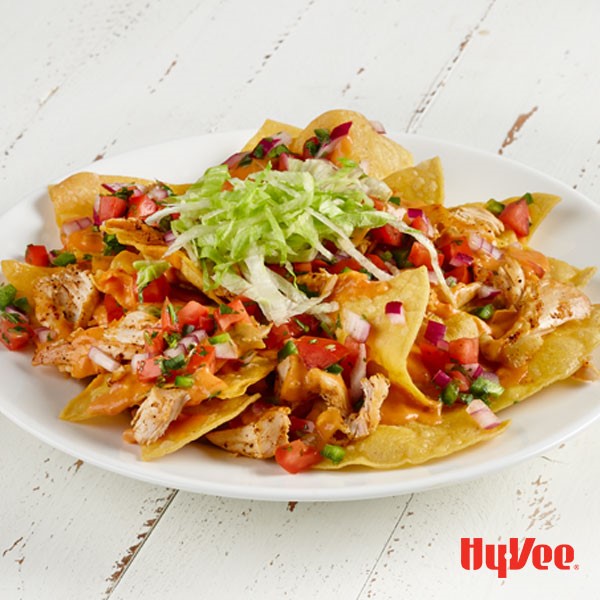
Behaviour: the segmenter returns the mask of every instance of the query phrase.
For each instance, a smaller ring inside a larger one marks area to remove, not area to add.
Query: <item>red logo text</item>
[[[535,538],[525,538],[521,547],[518,538],[509,538],[508,544],[484,544],[483,538],[461,538],[461,566],[466,570],[477,570],[483,567],[496,571],[499,578],[506,578],[508,571],[519,570],[525,567],[529,563],[538,570],[548,570],[550,565],[562,570],[570,570],[574,561],[574,548],[568,544],[560,544],[553,548],[546,544],[536,544]]]

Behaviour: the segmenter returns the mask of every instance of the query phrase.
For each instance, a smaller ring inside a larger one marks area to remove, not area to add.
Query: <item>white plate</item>
[[[121,442],[121,433],[127,424],[123,419],[101,425],[66,423],[57,418],[62,407],[81,388],[79,383],[67,380],[49,368],[32,368],[29,354],[0,351],[0,410],[11,420],[38,438],[67,453],[97,466],[140,480],[195,492],[242,498],[269,500],[352,500],[397,495],[460,482],[502,469],[541,452],[576,433],[600,416],[600,395],[597,387],[589,385],[559,384],[502,413],[514,421],[505,433],[491,441],[443,459],[422,466],[390,471],[351,469],[338,472],[310,472],[294,476],[288,475],[273,462],[233,457],[222,451],[195,444],[155,462],[145,463],[139,459],[136,447]],[[561,195],[564,199],[535,235],[535,246],[549,254],[583,267],[595,263],[600,227],[600,209],[569,187],[529,168],[502,158],[439,141],[401,134],[393,136],[415,153],[416,161],[438,154],[445,168],[448,204],[508,197],[530,191],[541,191]],[[101,173],[132,175],[175,182],[193,181],[209,166],[219,162],[239,148],[252,132],[237,132],[179,140],[150,147],[94,163],[87,168]],[[26,243],[41,241],[57,247],[52,211],[44,190],[28,197],[0,219],[0,257],[22,258]],[[600,301],[600,279],[595,278],[587,290],[595,302]]]

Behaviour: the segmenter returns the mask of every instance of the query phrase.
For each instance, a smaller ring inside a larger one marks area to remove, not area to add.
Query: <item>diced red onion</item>
[[[28,316],[24,313],[17,309],[12,306],[8,306],[5,308],[5,312],[16,315],[23,321],[21,322],[29,322],[29,320]]]
[[[125,186],[127,187],[131,190],[132,190],[131,198],[135,198],[145,194],[145,187],[139,186],[140,185],[135,185],[133,186]]]
[[[110,356],[106,354],[95,346],[92,346],[88,352],[88,356],[92,362],[106,370],[110,372],[113,372],[120,368],[120,363],[115,360]]]
[[[132,356],[131,361],[131,368],[133,372],[138,372],[139,368],[143,362],[150,358],[150,353],[137,353]]]
[[[208,335],[206,331],[202,329],[198,329],[193,331],[188,335],[191,337],[195,338],[196,342],[196,343],[200,343],[208,337]]]
[[[238,359],[238,350],[235,344],[231,341],[220,343],[214,345],[215,353],[216,358],[223,359]]]
[[[480,376],[483,372],[482,366],[478,363],[470,363],[462,365],[462,366],[465,371],[471,378],[475,379]]]
[[[247,152],[238,152],[233,154],[225,160],[222,164],[226,165],[230,168],[234,168],[238,166],[239,162],[245,158],[251,153]]]
[[[472,256],[464,253],[459,252],[449,261],[451,265],[455,267],[466,266],[470,266],[474,260]]]
[[[482,285],[477,292],[477,296],[481,299],[491,299],[497,296],[502,292],[498,289],[491,286]]]
[[[100,210],[100,197],[101,196],[97,195],[94,202],[93,209],[93,221],[94,225],[100,225],[102,222],[100,218],[99,212]]]
[[[414,208],[408,208],[407,211],[407,215],[411,220],[419,217],[423,217],[423,213],[422,209]]]
[[[386,304],[385,308],[385,312],[390,322],[394,324],[405,325],[406,323],[406,316],[404,308],[402,302],[398,301],[391,301]]]
[[[428,271],[428,277],[429,283],[433,285],[437,285],[439,282],[438,278],[435,272],[433,271]]]
[[[438,349],[442,350],[447,352],[449,349],[449,342],[445,340],[441,339],[435,344]]]
[[[330,139],[333,140],[346,136],[350,130],[352,125],[352,121],[349,121],[338,125],[331,130],[330,135]]]
[[[438,370],[433,377],[432,380],[435,384],[442,388],[443,388],[451,382],[452,378],[448,374],[441,370]]]
[[[481,400],[475,398],[466,408],[467,413],[476,421],[480,428],[488,430],[500,425],[501,422],[493,411]]]
[[[194,346],[198,344],[198,339],[195,335],[191,334],[182,338],[179,343],[178,346],[183,352],[187,352]]]
[[[125,184],[119,183],[113,183],[109,184],[107,183],[102,183],[101,186],[112,194],[116,193],[119,190],[124,187],[125,187]]]
[[[367,376],[367,352],[365,344],[360,344],[358,350],[357,360],[350,374],[350,389],[349,391],[351,400],[354,402],[361,398],[363,391],[360,383],[363,378]]]
[[[162,185],[156,185],[150,189],[147,193],[147,197],[155,201],[162,201],[168,197],[168,192]]]
[[[498,376],[495,373],[487,371],[482,371],[479,376],[480,376],[496,384],[500,384],[500,380]]]
[[[172,231],[166,231],[164,235],[164,241],[169,245],[173,243],[176,239],[176,234]]]
[[[262,147],[263,152],[265,156],[272,150],[278,146],[283,144],[287,146],[290,144],[292,137],[286,132],[280,132],[270,138],[264,138],[257,144]]]
[[[82,217],[84,218],[77,219],[70,221],[64,223],[61,228],[62,233],[67,236],[75,232],[86,228],[92,225],[92,220],[88,217]]]
[[[425,339],[435,345],[443,339],[446,333],[446,326],[443,324],[433,320],[429,320],[424,334]]]
[[[284,381],[286,378],[291,366],[291,356],[289,356],[284,359],[278,363],[277,368],[277,372],[279,377],[281,381]]]
[[[370,332],[371,326],[369,322],[355,312],[349,310],[345,310],[342,316],[344,329],[348,335],[358,342],[365,342]]]
[[[495,259],[499,260],[503,255],[502,251],[487,240],[477,233],[470,233],[468,240],[469,247],[473,250],[481,250]]]
[[[178,346],[175,347],[166,349],[163,353],[167,358],[174,358],[183,354],[182,349]]]
[[[341,140],[343,137],[347,135],[352,125],[352,121],[348,121],[350,122],[343,123],[337,126],[331,131],[330,136],[330,141],[327,143],[322,145],[316,155],[316,158],[319,158],[323,156],[332,152]]]
[[[49,341],[51,338],[52,330],[46,327],[38,327],[34,329],[34,332],[38,339],[41,343],[45,343]]]
[[[376,120],[370,120],[369,122],[375,131],[380,134],[385,134],[386,132],[385,128],[382,123]]]

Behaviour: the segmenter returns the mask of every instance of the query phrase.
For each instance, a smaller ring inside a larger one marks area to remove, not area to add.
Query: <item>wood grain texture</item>
[[[405,130],[469,145],[527,163],[569,183],[598,202],[600,180],[599,39],[596,33],[600,12],[595,2],[577,0],[568,6],[557,0],[478,0],[454,3],[410,0],[301,0],[297,2],[214,0],[56,2],[48,3],[4,3],[0,8],[4,32],[0,44],[0,106],[5,117],[0,122],[0,213],[34,188],[96,159],[148,144],[201,133],[258,126],[266,116],[302,125],[319,112],[337,106],[353,108],[383,122],[389,130]],[[340,504],[251,502],[193,495],[139,483],[94,468],[52,450],[0,417],[2,488],[0,503],[0,596],[11,600],[49,597],[119,599],[172,597],[269,598],[377,598],[592,597],[600,584],[594,531],[600,523],[598,463],[600,456],[600,423],[549,453],[492,476],[463,485],[404,497]],[[574,543],[580,571],[559,574],[524,571],[501,581],[488,572],[466,573],[459,568],[458,544],[464,535],[482,535],[492,541],[532,535],[548,543]]]

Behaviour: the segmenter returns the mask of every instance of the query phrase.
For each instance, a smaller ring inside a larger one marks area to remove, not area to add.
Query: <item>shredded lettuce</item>
[[[258,303],[266,317],[278,324],[304,312],[318,313],[336,308],[323,302],[323,297],[309,298],[294,284],[267,267],[271,264],[283,266],[291,271],[290,263],[312,261],[318,256],[331,260],[333,255],[324,245],[328,241],[357,260],[365,270],[378,279],[384,280],[390,277],[355,248],[351,240],[352,233],[359,228],[376,228],[398,220],[395,215],[375,209],[372,197],[388,199],[392,192],[384,183],[370,178],[353,162],[338,168],[328,161],[319,159],[302,161],[290,158],[288,172],[273,171],[270,166],[244,180],[231,178],[226,165],[212,167],[182,195],[170,199],[172,203],[150,217],[147,223],[158,222],[166,215],[176,215],[170,225],[176,236],[167,253],[171,253],[183,248],[201,266],[207,288],[212,289],[222,286],[232,293],[245,295]]]

